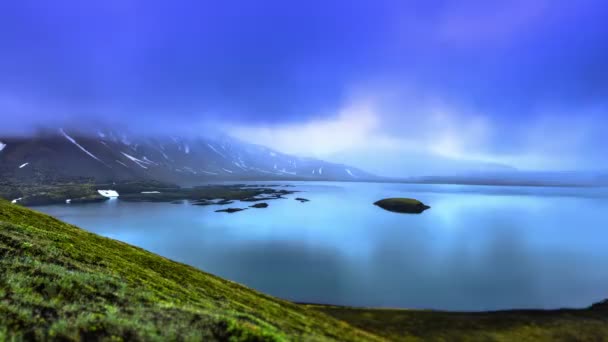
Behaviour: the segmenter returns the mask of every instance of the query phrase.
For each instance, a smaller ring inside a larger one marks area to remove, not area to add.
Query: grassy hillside
[[[487,312],[449,312],[417,310],[371,309],[313,305],[307,307],[319,310],[362,329],[375,333],[392,341],[608,341],[608,310],[605,306],[592,309],[576,310],[522,310]]]
[[[262,294],[235,283],[225,280],[121,242],[101,237],[37,212],[0,200],[0,342],[12,337],[29,340],[52,337],[57,339],[150,340],[166,341],[171,340],[324,340],[376,341],[380,339],[319,312]]]

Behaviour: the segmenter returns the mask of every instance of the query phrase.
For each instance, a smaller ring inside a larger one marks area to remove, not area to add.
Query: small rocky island
[[[245,210],[247,210],[247,208],[226,208],[228,209],[215,210],[215,212],[220,212],[233,213]]]
[[[373,204],[386,210],[394,212],[402,213],[419,214],[426,210],[430,208],[430,207],[415,199],[405,198],[388,198],[377,201]]]

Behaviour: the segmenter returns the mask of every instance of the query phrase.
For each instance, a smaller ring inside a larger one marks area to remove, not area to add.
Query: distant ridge
[[[142,136],[130,135],[110,130],[98,130],[94,132],[71,131],[59,128],[51,131],[46,131],[27,137],[0,137],[0,176],[4,179],[10,179],[22,182],[43,182],[82,178],[103,182],[129,180],[158,180],[180,184],[222,180],[317,180],[350,181],[372,180],[378,177],[354,167],[310,158],[303,158],[285,154],[263,146],[246,143],[227,136],[216,138],[201,137],[189,138],[178,136]]]

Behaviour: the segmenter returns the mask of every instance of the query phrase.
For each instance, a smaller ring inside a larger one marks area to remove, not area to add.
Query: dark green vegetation
[[[62,203],[66,203],[66,199],[71,199],[71,203],[80,203],[104,201],[108,199],[97,193],[95,185],[91,183],[67,183],[59,185],[4,185],[0,184],[0,197],[10,200],[19,199],[19,203],[23,205],[40,205]]]
[[[106,340],[165,341],[169,340],[206,341],[220,340],[251,341],[282,340],[305,341],[419,341],[608,341],[608,302],[597,303],[588,309],[544,311],[538,310],[466,313],[412,310],[366,309],[313,305],[300,305],[268,296],[242,286],[118,241],[98,236],[29,209],[0,200],[0,340]]]
[[[66,203],[67,198],[73,203],[100,202],[108,199],[98,194],[97,189],[112,189],[124,194],[138,194],[143,196],[142,191],[169,191],[181,188],[174,185],[153,181],[146,181],[115,183],[97,183],[87,180],[83,180],[71,182],[52,182],[47,184],[16,182],[8,180],[0,183],[0,197],[9,200],[20,198],[19,204],[30,206]]]
[[[369,309],[314,305],[308,305],[309,308],[319,310],[359,328],[376,334],[392,341],[608,341],[608,307],[604,304],[603,309],[596,305],[589,309],[575,310],[555,310],[551,311],[535,310],[522,310],[487,312],[447,312],[419,310]]]
[[[148,202],[169,202],[177,200],[188,200],[194,204],[200,205],[229,204],[237,200],[247,202],[253,202],[277,199],[281,198],[285,195],[291,194],[297,192],[292,190],[276,189],[273,187],[255,187],[245,186],[241,184],[233,185],[213,185],[201,186],[190,188],[179,188],[159,190],[153,189],[160,193],[151,193],[131,192],[127,193],[119,191],[121,200],[129,201]]]
[[[235,283],[225,280],[121,242],[98,236],[29,209],[0,200],[0,342],[14,337],[18,340],[130,340],[163,341],[186,340],[190,341],[235,340],[259,341],[288,340],[326,340],[377,341],[381,339],[314,310],[265,295]]]
[[[19,204],[30,206],[66,203],[67,198],[73,203],[82,203],[108,200],[97,193],[97,189],[109,189],[116,190],[120,195],[120,199],[124,201],[145,202],[171,202],[187,200],[196,205],[220,205],[229,204],[237,200],[248,202],[256,202],[284,198],[283,196],[295,193],[296,191],[276,188],[279,186],[254,186],[241,184],[227,185],[211,185],[188,188],[182,188],[175,185],[152,181],[139,181],[135,182],[128,182],[105,184],[89,182],[63,183],[54,183],[49,185],[16,183],[0,183],[0,197],[9,200],[20,198]]]
[[[403,213],[414,213],[418,214],[430,208],[430,207],[417,200],[413,199],[405,198],[388,198],[375,202],[374,205],[378,206],[386,210],[394,212]]]
[[[203,200],[192,201],[191,204],[200,206],[213,205],[220,205],[231,204],[235,201],[229,200],[221,200],[217,201],[209,200],[201,199]]]

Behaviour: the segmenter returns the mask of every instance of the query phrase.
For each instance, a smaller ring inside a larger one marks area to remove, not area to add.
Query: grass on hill
[[[324,312],[336,318],[347,322],[352,325],[386,338],[391,341],[523,341],[608,341],[608,308],[574,310],[570,309],[558,310],[515,310],[488,312],[447,312],[426,310],[372,309],[319,305],[306,305],[310,308]]]
[[[188,340],[209,341],[213,340],[258,341],[305,340],[324,341],[339,340],[362,341],[377,341],[381,339],[314,310],[265,295],[230,281],[225,280],[121,242],[96,235],[32,210],[0,200],[0,341],[15,338],[19,340],[138,340],[153,341]]]

